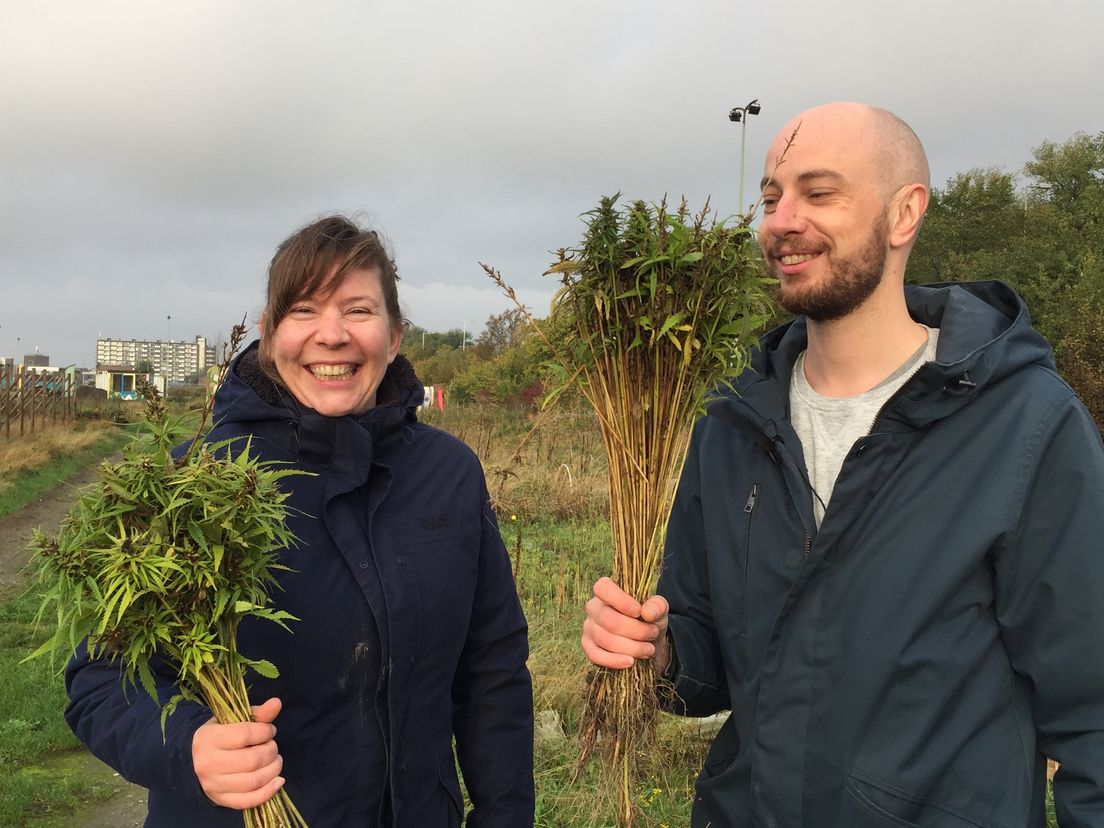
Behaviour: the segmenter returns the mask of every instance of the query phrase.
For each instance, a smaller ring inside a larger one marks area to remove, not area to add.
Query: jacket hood
[[[1032,327],[1027,306],[1011,287],[999,280],[905,286],[906,303],[913,319],[940,330],[936,360],[922,367],[885,408],[885,422],[921,428],[956,411],[986,387],[1031,364],[1054,370],[1052,348]],[[807,346],[807,322],[802,316],[764,335],[748,369],[731,389],[725,390],[708,407],[708,413],[760,433],[770,430],[768,422],[787,418],[790,376],[797,357]]]
[[[259,360],[259,341],[253,341],[233,362],[224,383],[216,393],[213,420],[217,429],[229,423],[255,424],[245,429],[256,432],[261,422],[281,422],[299,429],[307,420],[335,423],[342,421],[354,422],[366,429],[375,440],[401,427],[403,423],[416,421],[416,412],[424,398],[424,390],[410,362],[400,353],[390,364],[378,388],[376,405],[362,415],[341,417],[326,417],[299,403],[291,393],[277,384],[262,370]]]

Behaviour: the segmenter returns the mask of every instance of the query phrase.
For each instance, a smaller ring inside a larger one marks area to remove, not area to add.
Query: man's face
[[[795,126],[787,125],[768,153],[759,239],[773,275],[779,279],[779,302],[789,311],[817,321],[832,321],[848,315],[869,298],[881,282],[888,251],[889,216],[875,163],[859,124],[847,119],[807,113],[781,166],[774,166]]]

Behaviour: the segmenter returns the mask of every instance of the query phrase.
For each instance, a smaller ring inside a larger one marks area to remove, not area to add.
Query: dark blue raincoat
[[[318,475],[286,478],[293,514],[288,524],[301,542],[280,556],[291,572],[281,573],[274,603],[299,618],[288,632],[271,623],[249,619],[239,629],[239,650],[252,658],[267,658],[279,666],[279,679],[254,678],[250,692],[254,704],[279,695],[284,708],[276,722],[286,788],[312,828],[378,826],[382,806],[391,810],[395,827],[432,828],[461,825],[463,804],[455,767],[453,744],[473,806],[466,823],[474,828],[516,828],[533,824],[532,703],[525,622],[479,463],[469,448],[449,435],[415,421],[423,390],[406,359],[398,357],[380,385],[377,406],[361,417],[326,417],[300,406],[258,372],[255,345],[241,355],[218,395],[211,441],[252,434],[252,448],[262,459],[285,461]],[[163,742],[157,707],[142,689],[125,692],[113,665],[76,658],[66,674],[71,701],[66,716],[75,733],[99,757],[129,780],[150,789],[147,825],[156,828],[241,826],[241,813],[213,806],[203,795],[190,761],[192,735],[211,713],[198,704],[182,703],[169,719]],[[166,698],[173,694],[171,669],[159,677]]]
[[[793,362],[806,345],[805,323],[800,319],[768,335],[735,394],[717,399],[697,425],[670,524],[660,592],[671,602],[678,706],[695,715],[733,710],[713,745],[697,783],[693,826],[1021,828],[1044,825],[1045,755],[1062,762],[1053,787],[1061,826],[1104,826],[1104,450],[1099,432],[1079,400],[1055,372],[1049,346],[1030,326],[1026,308],[1009,287],[993,282],[908,288],[908,308],[915,319],[941,330],[936,361],[925,365],[886,405],[846,458],[819,531],[815,525],[802,448],[788,418],[788,388]]]

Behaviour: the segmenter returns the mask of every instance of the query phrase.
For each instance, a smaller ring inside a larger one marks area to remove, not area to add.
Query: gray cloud
[[[764,109],[747,127],[745,199],[750,202],[769,140],[792,114],[826,100],[864,100],[891,108],[911,122],[929,149],[935,183],[978,165],[1019,169],[1039,142],[1104,128],[1104,109],[1097,102],[1097,47],[1104,11],[1092,0],[1071,0],[1045,8],[978,0],[969,4],[937,0],[906,9],[873,0],[791,0],[783,4],[629,2],[530,4],[492,0],[469,3],[257,0],[156,4],[130,0],[42,0],[0,8],[0,355],[37,345],[58,363],[92,363],[96,335],[147,337],[172,336],[212,335],[260,308],[264,269],[278,241],[322,211],[360,211],[391,238],[403,278],[402,300],[412,321],[436,331],[462,326],[508,307],[478,267],[479,260],[495,264],[539,312],[553,289],[541,275],[556,248],[578,240],[581,214],[608,192],[648,198],[684,194],[696,205],[710,195],[721,213],[736,213],[740,129],[725,117],[729,108],[758,96]]]

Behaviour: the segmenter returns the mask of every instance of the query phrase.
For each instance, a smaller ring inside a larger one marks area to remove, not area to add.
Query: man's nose
[[[802,233],[806,228],[806,221],[798,199],[784,194],[777,199],[770,213],[764,215],[761,224],[761,232],[766,235],[780,238],[793,233]]]

